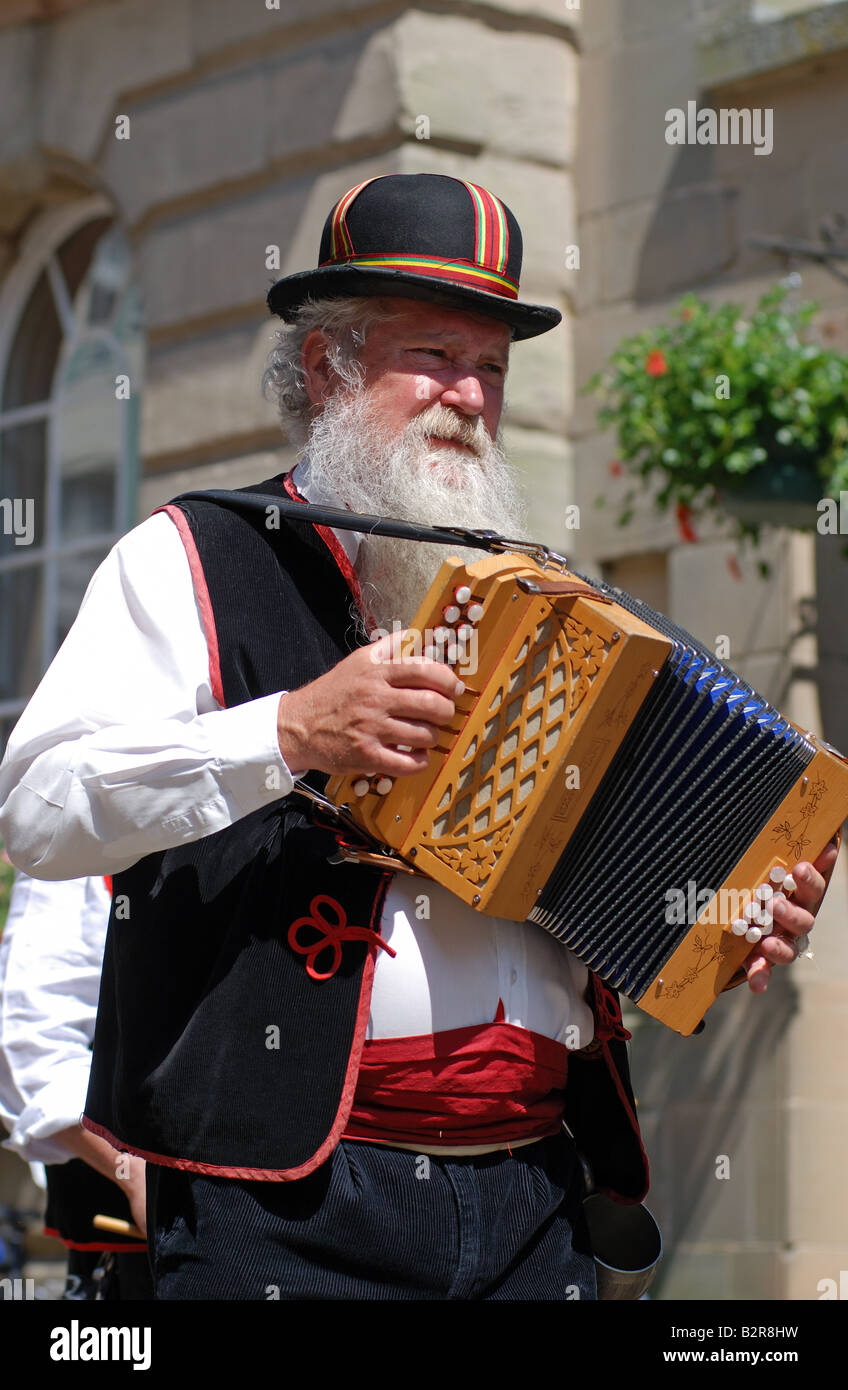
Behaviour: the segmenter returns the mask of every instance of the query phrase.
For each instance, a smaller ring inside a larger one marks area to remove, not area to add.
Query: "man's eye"
[[[416,348],[413,348],[412,351],[432,356],[443,358],[445,354],[444,350],[428,347],[420,346]]]

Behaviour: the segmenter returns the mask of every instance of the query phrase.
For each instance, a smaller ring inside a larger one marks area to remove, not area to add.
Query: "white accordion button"
[[[458,639],[463,642],[466,642],[470,640],[473,634],[473,627],[468,623],[461,623],[456,629],[456,635]]]
[[[745,934],[745,938],[749,943],[754,944],[758,943],[761,939],[763,934],[760,928],[756,926],[750,926]]]
[[[741,918],[737,918],[732,921],[730,925],[730,929],[734,935],[740,936],[744,936],[748,929],[748,922]]]
[[[378,778],[375,788],[377,794],[382,796],[387,794],[392,789],[393,783],[393,779],[386,776]]]
[[[780,865],[776,865],[770,870],[769,877],[771,883],[778,886],[782,885],[786,876],[786,870]]]
[[[766,935],[770,933],[772,929],[772,918],[771,913],[768,909],[758,912],[754,919],[754,924],[762,930],[762,934]]]
[[[446,660],[448,664],[455,664],[459,659],[460,654],[458,645],[455,642],[451,642],[446,649]]]
[[[461,615],[461,611],[459,607],[455,605],[448,605],[443,611],[443,617],[446,623],[453,625],[458,621]]]
[[[768,884],[762,884],[754,891],[754,898],[758,901],[762,903],[766,902],[771,899],[774,893],[774,888]]]
[[[474,624],[479,623],[483,615],[484,609],[482,603],[473,603],[468,606],[466,615],[470,622]]]
[[[370,791],[370,781],[366,778],[358,778],[353,785],[353,791],[357,797],[363,797]]]
[[[465,605],[471,598],[471,588],[463,584],[455,590],[455,597],[458,604]]]
[[[788,894],[793,892],[797,889],[797,884],[794,878],[791,874],[787,874],[784,879],[782,885],[783,890]]]
[[[743,916],[749,923],[753,921],[759,911],[759,905],[755,902],[749,902],[743,910]]]
[[[434,641],[440,645],[444,645],[450,640],[452,633],[450,629],[444,626],[439,626],[434,630],[433,635]]]

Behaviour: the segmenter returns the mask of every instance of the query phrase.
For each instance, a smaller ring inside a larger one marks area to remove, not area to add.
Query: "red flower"
[[[617,460],[610,461],[608,466],[610,474],[615,477],[622,476],[623,470],[621,463]]]
[[[668,370],[667,362],[661,350],[653,350],[648,356],[645,363],[645,369],[648,375],[656,377],[666,374]]]
[[[692,514],[686,504],[682,502],[678,502],[676,508],[676,513],[678,525],[678,529],[681,539],[687,542],[696,542],[698,538],[696,533],[692,525]]]
[[[742,580],[742,573],[737,556],[731,553],[727,557],[727,568],[735,580]]]

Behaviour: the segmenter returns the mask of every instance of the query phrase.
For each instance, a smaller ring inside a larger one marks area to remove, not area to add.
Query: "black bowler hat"
[[[491,316],[511,326],[515,340],[532,337],[556,327],[562,316],[555,308],[517,302],[523,248],[521,232],[513,213],[498,198],[480,186],[452,177],[434,174],[380,175],[351,188],[335,205],[324,224],[317,269],[293,274],[276,282],[266,297],[270,310],[290,322],[307,297],[390,296],[420,299]]]

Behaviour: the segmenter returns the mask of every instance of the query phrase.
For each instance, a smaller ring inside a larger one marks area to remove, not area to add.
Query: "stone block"
[[[266,80],[256,69],[217,74],[176,92],[167,92],[140,104],[137,110],[129,103],[131,139],[107,141],[102,167],[106,180],[121,204],[123,215],[131,223],[153,206],[229,180],[241,178],[261,169],[266,162]]]
[[[641,0],[637,6],[625,0],[618,0],[618,14],[619,34],[624,43],[629,44],[651,38],[665,39],[671,31],[688,33],[690,42],[695,39],[698,4],[681,6],[678,0]]]
[[[571,47],[539,34],[503,33],[467,18],[427,15],[413,12],[405,15],[395,26],[399,87],[404,109],[404,127],[414,133],[419,115],[429,117],[431,138],[455,139],[519,159],[537,160],[554,165],[569,165],[573,158],[576,130],[577,58]]]
[[[770,251],[750,244],[748,239],[763,235],[818,240],[818,228],[810,226],[805,206],[803,162],[799,162],[791,167],[773,165],[758,160],[746,176],[738,176],[734,206],[735,234],[734,278],[760,275],[774,283],[784,272],[783,260]]]
[[[591,249],[585,247],[590,272],[595,271],[591,305],[608,304],[633,298],[637,288],[640,266],[656,214],[656,203],[648,199],[581,220],[581,264],[585,243],[591,240]]]
[[[782,1296],[782,1275],[779,1246],[769,1243],[763,1248],[734,1250],[728,1254],[728,1281],[723,1292],[717,1292],[716,1297],[726,1296],[730,1301],[775,1301]]]
[[[395,127],[401,110],[397,89],[395,25],[334,35],[300,48],[282,52],[268,74],[265,102],[268,156],[275,161],[342,140],[353,140]]]
[[[93,160],[104,141],[115,138],[110,123],[114,114],[123,114],[117,100],[124,91],[184,72],[191,64],[188,0],[125,0],[119,5],[97,6],[53,21],[46,30],[39,102],[42,115],[41,134],[44,143],[83,160]]]
[[[793,1121],[789,1135],[789,1238],[798,1244],[828,1247],[837,1239],[848,1253],[848,1241],[844,1219],[844,1158],[848,1141],[848,1105],[831,1101],[803,1101],[793,1105]],[[832,1057],[822,1064],[831,1067],[843,1064]]]
[[[575,445],[577,499],[581,509],[581,528],[579,543],[580,562],[586,564],[590,556],[596,565],[633,553],[668,549],[678,540],[674,520],[656,511],[650,494],[638,483],[625,476],[613,476],[609,466],[616,461],[617,446],[611,432],[581,438]],[[626,527],[618,526],[618,520],[627,492],[632,489],[635,495],[632,502],[633,518]]]
[[[279,0],[279,9],[270,9],[260,2],[247,6],[234,6],[231,0],[190,0],[192,45],[196,53],[202,55],[231,46],[235,47],[266,36],[271,43],[278,37],[285,42],[287,30],[314,25],[323,18],[328,30],[343,24],[348,31],[355,26],[360,12],[366,8],[363,0]],[[500,11],[511,32],[520,32],[524,22],[529,30],[541,21],[547,30],[555,23],[566,34],[580,25],[583,11],[571,8],[572,0],[492,0],[487,7],[490,11]]]
[[[190,490],[220,488],[230,489],[244,487],[289,470],[297,462],[294,451],[284,448],[277,451],[263,451],[218,462],[147,475],[142,478],[139,489],[137,511],[138,521],[144,520],[154,510],[182,492]]]
[[[42,36],[34,25],[4,30],[0,35],[0,90],[3,94],[3,122],[0,128],[0,165],[23,158],[37,144],[39,116],[38,110],[37,65],[42,49]]]
[[[631,295],[642,302],[689,289],[693,285],[713,278],[732,263],[737,244],[734,220],[735,195],[733,190],[713,186],[706,188],[681,189],[661,199],[650,212],[644,203],[617,211],[607,219],[607,240],[602,287],[603,298],[611,300]]]
[[[670,1255],[664,1259],[657,1288],[651,1290],[651,1297],[660,1301],[691,1301],[714,1300],[726,1297],[731,1271],[731,1252],[721,1249],[703,1249],[698,1246],[686,1244],[677,1247]]]
[[[786,586],[779,542],[774,537],[764,546],[764,555],[775,567],[768,581],[757,574],[756,561],[749,554],[738,558],[736,544],[717,542],[676,547],[669,559],[669,576],[672,617],[713,650],[719,634],[729,639],[729,661],[731,665],[745,655],[783,650],[789,634],[790,614],[788,610]],[[728,567],[728,559],[735,559],[742,576],[740,580]]]
[[[601,305],[575,319],[573,328],[576,371],[575,385],[577,390],[573,428],[576,437],[597,432],[597,411],[602,401],[594,394],[583,394],[582,388],[597,371],[606,369],[613,353],[625,339],[668,319],[668,306],[664,304],[636,306],[630,301],[611,305]],[[602,241],[602,233],[598,232],[598,240]],[[609,456],[615,457],[615,450]]]
[[[845,1068],[831,1065],[834,1058],[848,1056],[848,984],[845,978],[844,948],[840,950],[840,926],[844,919],[845,905],[842,901],[838,921],[830,931],[819,913],[811,942],[814,960],[802,959],[792,970],[799,983],[801,1010],[792,1033],[791,1069],[787,1086],[787,1100],[848,1108],[848,1075]],[[831,957],[843,956],[841,963],[842,979],[833,984],[828,977]]]
[[[642,600],[658,612],[665,613],[668,609],[667,555],[657,551],[622,556],[606,565],[604,576],[607,582]]]
[[[568,551],[574,531],[566,527],[566,508],[574,501],[571,451],[566,441],[554,434],[507,425],[504,430],[505,449],[509,459],[518,469],[525,488],[528,504],[527,534],[559,551]]]
[[[780,1262],[782,1285],[781,1298],[793,1301],[820,1301],[827,1295],[838,1299],[842,1272],[848,1269],[848,1241],[838,1239],[839,1232],[834,1232],[834,1241],[816,1246],[796,1247],[782,1255]]]
[[[506,390],[511,422],[533,429],[564,431],[573,405],[573,370],[570,325],[567,319],[548,333],[512,344]]]
[[[148,329],[174,326],[193,318],[226,311],[243,304],[261,304],[273,281],[290,272],[316,267],[322,226],[331,206],[346,190],[366,177],[392,171],[393,159],[385,156],[317,176],[310,174],[287,180],[212,208],[203,208],[152,229],[142,243],[139,264]],[[279,246],[281,270],[266,269],[266,246]]]
[[[569,303],[576,315],[585,316],[601,299],[601,278],[603,262],[603,236],[606,213],[596,213],[579,218],[572,246],[576,246],[579,257],[579,266],[569,265],[569,259],[574,260],[574,252],[567,250],[564,283]]]
[[[585,215],[637,200],[658,197],[671,179],[681,148],[666,144],[666,110],[683,106],[697,89],[694,68],[694,49],[684,28],[674,28],[658,37],[617,49],[605,48],[584,54],[581,60],[581,137],[577,161],[580,212]]]
[[[832,139],[822,138],[826,132],[820,131],[817,138],[813,140],[803,167],[803,199],[806,215],[806,224],[811,238],[818,240],[821,220],[826,214],[841,213],[843,217],[848,217],[848,183],[844,176],[846,161],[844,140],[837,136],[837,131],[828,121],[828,134],[832,131],[837,138]]]
[[[187,449],[219,436],[224,438],[275,425],[277,418],[274,406],[261,395],[261,380],[267,354],[272,345],[275,321],[269,321],[179,343],[155,347],[149,355],[142,403],[141,452],[146,457]]]
[[[234,5],[231,0],[189,0],[191,44],[196,55],[203,56],[221,49],[243,45],[267,36],[270,45],[277,37],[283,42],[288,41],[287,31],[304,26],[314,29],[316,22],[326,17],[328,29],[340,19],[348,29],[356,23],[357,12],[363,9],[363,0],[278,0],[277,8],[269,8],[264,0],[255,0],[255,3]]]
[[[585,0],[490,0],[489,9],[501,11],[505,15],[514,16],[519,27],[521,20],[542,20],[560,25],[566,30],[582,26],[585,4]]]

